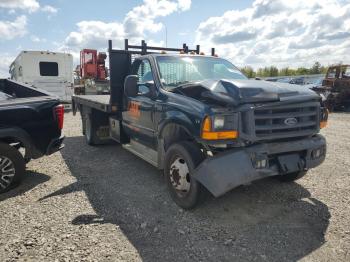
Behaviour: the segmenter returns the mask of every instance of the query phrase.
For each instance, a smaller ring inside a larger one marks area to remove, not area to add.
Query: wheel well
[[[23,143],[19,139],[12,137],[1,137],[0,140],[0,142],[5,143],[11,145],[15,144],[19,144],[21,147],[25,147]]]
[[[192,135],[182,126],[178,124],[168,124],[163,130],[161,134],[161,138],[163,141],[164,148],[164,152],[168,151],[167,150],[173,143],[183,141],[193,141],[194,139]]]
[[[24,149],[23,155],[27,155],[27,149],[23,142],[18,139],[19,138],[9,137],[1,137],[0,139],[0,143],[3,143],[8,145],[18,150],[22,149],[20,148]]]

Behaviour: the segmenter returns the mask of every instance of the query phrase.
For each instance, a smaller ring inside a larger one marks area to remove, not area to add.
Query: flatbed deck
[[[73,101],[78,103],[80,104],[87,105],[93,108],[104,111],[105,112],[111,112],[110,99],[110,95],[76,95],[72,97]]]

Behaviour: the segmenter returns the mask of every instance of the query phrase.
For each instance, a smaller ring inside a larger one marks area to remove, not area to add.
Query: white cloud
[[[30,41],[37,43],[41,42],[45,42],[48,41],[44,38],[41,38],[35,35],[31,35],[30,39],[32,40]]]
[[[1,37],[0,41],[3,40],[10,40],[16,37],[20,37],[25,35],[27,32],[26,30],[27,20],[26,16],[23,15],[18,17],[13,21],[0,21],[0,33]]]
[[[40,4],[35,0],[1,0],[0,3],[0,8],[16,9],[20,9],[27,10],[30,12],[34,12],[38,10],[40,8]]]
[[[46,5],[42,7],[41,7],[39,2],[36,0],[0,0],[0,8],[3,8],[10,9],[9,13],[11,14],[15,12],[16,9],[19,9],[27,11],[30,13],[38,11],[38,10],[52,14],[56,14],[58,11],[58,9],[50,5]]]
[[[191,0],[144,0],[142,5],[137,6],[127,13],[122,22],[85,21],[77,23],[78,30],[70,33],[65,40],[65,44],[61,49],[75,52],[85,47],[100,48],[107,48],[107,39],[112,39],[115,45],[121,47],[125,38],[129,38],[133,42],[139,41],[148,34],[159,32],[163,28],[163,24],[155,20],[160,17],[164,17],[176,12],[180,12],[188,10],[191,4]]]
[[[51,13],[52,14],[56,14],[58,11],[58,9],[54,7],[49,5],[46,5],[42,7],[41,10],[43,12]]]
[[[178,0],[178,6],[181,11],[186,11],[190,9],[191,5],[191,0]]]
[[[315,60],[327,64],[350,60],[350,3],[340,5],[337,0],[296,0],[287,2],[282,0],[256,0],[251,7],[241,10],[231,10],[218,17],[211,17],[199,25],[196,34],[196,42],[202,44],[205,48],[216,47],[218,55],[227,57],[238,65],[250,65],[257,67],[274,64],[280,67],[285,66],[296,67],[302,65],[311,65]]]
[[[0,78],[5,78],[9,77],[9,68],[10,64],[14,61],[15,57],[10,55],[7,53],[0,53],[1,60],[0,67]]]

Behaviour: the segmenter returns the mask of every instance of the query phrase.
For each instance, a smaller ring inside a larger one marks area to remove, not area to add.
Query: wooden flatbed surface
[[[110,95],[75,95],[74,97],[73,95],[73,100],[78,104],[80,104],[92,107],[93,108],[107,112],[110,112],[111,109],[110,104]]]

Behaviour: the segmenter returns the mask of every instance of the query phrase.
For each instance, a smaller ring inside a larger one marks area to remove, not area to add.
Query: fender
[[[10,127],[6,128],[1,128],[0,131],[0,141],[5,138],[12,138],[17,140],[23,144],[26,149],[26,153],[25,157],[28,158],[37,158],[41,156],[42,155],[35,147],[28,133],[22,129],[18,128]]]
[[[198,130],[196,127],[196,123],[190,119],[187,115],[181,112],[177,111],[169,111],[165,113],[165,116],[159,124],[158,127],[158,139],[160,139],[165,128],[170,124],[175,124],[179,125],[185,129],[188,133],[194,135],[192,136],[196,136],[198,132]]]
[[[158,144],[158,168],[163,170],[164,166],[164,162],[165,148],[163,136],[163,133],[167,126],[173,124],[180,126],[189,134],[193,135],[195,137],[198,130],[196,130],[196,124],[185,114],[181,112],[177,111],[169,111],[165,113],[165,118],[159,123],[158,128],[157,138]]]

